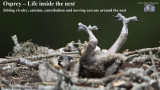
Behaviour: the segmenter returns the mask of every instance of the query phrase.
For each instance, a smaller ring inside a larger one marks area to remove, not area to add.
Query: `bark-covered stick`
[[[133,51],[124,53],[125,56],[136,54],[143,53],[145,53],[149,51],[160,51],[160,47],[155,47],[153,48],[146,48]]]

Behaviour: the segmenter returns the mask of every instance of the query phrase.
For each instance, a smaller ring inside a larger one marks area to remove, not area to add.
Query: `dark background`
[[[12,51],[13,45],[14,45],[10,37],[15,34],[18,36],[19,42],[23,42],[32,39],[32,42],[36,43],[36,44],[44,46],[48,46],[54,49],[56,49],[64,46],[71,41],[76,41],[79,39],[83,41],[88,39],[88,35],[84,32],[77,32],[77,26],[78,22],[81,22],[87,25],[97,25],[102,30],[94,32],[99,41],[98,45],[102,48],[106,48],[107,49],[112,45],[119,35],[122,28],[122,22],[120,21],[116,21],[112,16],[112,15],[116,15],[118,13],[3,13],[1,9],[0,17],[1,15],[0,34],[0,57],[4,57],[4,56],[8,55],[8,53]],[[113,8],[120,9],[127,9],[127,12],[123,13],[122,14],[127,17],[133,16],[137,16],[139,20],[143,20],[143,23],[130,22],[129,25],[129,34],[128,39],[124,46],[123,47],[120,52],[121,52],[126,49],[133,50],[143,48],[160,46],[160,43],[157,42],[160,41],[160,4],[155,5],[156,11],[154,12],[144,12],[144,5],[137,4],[138,1],[141,2],[146,2],[150,1],[142,0],[87,0],[58,0],[64,2],[75,1],[77,6],[73,7],[55,7],[58,8],[74,8],[81,9],[79,8],[86,9],[111,9],[109,8],[115,9]],[[154,0],[155,1],[159,3],[158,0]],[[3,1],[5,0],[1,0],[1,2]],[[151,1],[153,2],[153,0],[150,0]]]

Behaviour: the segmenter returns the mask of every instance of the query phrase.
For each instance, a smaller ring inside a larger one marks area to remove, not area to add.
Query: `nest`
[[[35,44],[30,41],[22,42],[24,43],[19,43],[17,37],[13,35],[12,40],[13,40],[15,45],[13,48],[13,52],[11,56],[6,56],[6,58],[0,58],[0,79],[2,82],[0,83],[1,87],[2,88],[11,87],[9,88],[22,89],[42,89],[68,90],[72,90],[74,89],[79,90],[83,89],[84,90],[97,90],[101,89],[110,90],[118,89],[129,90],[156,90],[160,89],[160,47],[150,48],[146,48],[133,51],[125,51],[122,53],[119,54],[126,57],[122,65],[117,68],[117,72],[115,73],[111,73],[108,76],[100,78],[74,78],[67,73],[62,70],[65,70],[56,63],[59,61],[57,61],[60,56],[71,56],[76,60],[78,61],[86,46],[87,42],[81,43],[80,40],[76,43],[72,41],[72,42],[68,43],[66,46],[56,50],[51,49],[47,47],[41,46]],[[50,75],[42,78],[40,75],[38,67],[44,64],[46,68],[43,70],[49,70],[45,72],[50,72]],[[45,82],[44,83],[44,79],[48,80],[49,79],[51,81]],[[106,52],[107,50],[102,49],[104,50],[99,49]],[[56,75],[56,77],[52,76]]]

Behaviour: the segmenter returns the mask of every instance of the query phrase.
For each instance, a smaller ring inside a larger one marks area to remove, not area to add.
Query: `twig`
[[[135,86],[131,89],[134,90],[147,90],[145,89],[146,87],[147,89],[148,90],[151,90],[149,88],[150,84],[145,82],[142,83],[137,85],[133,85]]]
[[[94,88],[94,87],[81,87],[81,86],[76,86],[76,85],[74,85],[69,90],[105,90],[105,88],[104,87]],[[39,86],[39,89],[38,90],[55,90],[55,88],[56,86]],[[66,90],[66,87],[62,87],[61,90]],[[68,89],[67,89],[68,90]]]
[[[27,59],[36,60],[44,58],[49,58],[61,56],[61,54],[50,54],[46,55],[40,54],[42,55],[35,55],[24,57]]]
[[[75,54],[79,54],[79,52],[65,52],[61,54],[54,54],[42,55],[44,54],[39,55],[35,55],[24,57],[27,59],[33,60],[37,60],[45,58],[46,60],[46,58],[50,58],[55,57],[62,56],[62,54]],[[78,57],[77,58],[81,56],[76,55],[78,56],[73,56],[73,58],[76,57],[74,58]],[[72,55],[70,55],[70,56],[71,56]]]
[[[124,55],[126,56],[135,54],[144,53],[150,51],[160,51],[160,47],[156,47],[152,48],[146,48],[133,51],[129,52],[125,52]]]
[[[81,86],[93,86],[104,85],[104,84],[103,80],[99,79],[91,79],[83,78],[85,79],[81,78],[80,80],[80,78],[76,80],[78,81],[73,83],[76,85]]]
[[[12,59],[0,58],[0,64],[11,63],[12,62],[16,62],[20,60],[17,58]]]
[[[16,53],[20,51],[21,51],[22,47],[20,45],[18,41],[18,39],[16,35],[15,35],[11,36],[11,37],[15,45],[13,49],[14,52]]]
[[[131,81],[132,79],[136,80],[140,80],[149,82],[150,84],[151,85],[156,82],[156,81],[152,79],[148,76],[141,73],[129,72],[127,72],[123,74],[126,75],[124,76],[130,77]]]
[[[61,54],[79,54],[79,51],[74,51],[72,52],[64,52]]]
[[[11,66],[9,65],[1,68],[4,70],[6,70],[11,68]]]
[[[133,54],[135,55],[131,55],[127,57],[126,61],[129,61],[133,59],[134,58],[140,56],[137,54]]]
[[[3,83],[9,87],[10,88],[12,88],[12,86],[3,76],[2,78],[2,83]]]
[[[19,44],[18,39],[16,35],[12,35],[14,36],[11,36],[11,38],[13,41],[16,47],[17,44]]]
[[[156,76],[158,84],[158,88],[160,89],[160,83],[158,79],[159,79],[158,72],[156,68],[155,63],[153,58],[152,51],[149,51],[149,52],[151,59],[153,68],[154,66],[153,72],[156,73]]]
[[[73,80],[73,84],[80,86],[95,86],[104,85],[104,86],[113,81],[114,80],[116,80],[120,77],[113,75],[112,75],[99,79],[93,79],[81,78],[77,78],[76,82],[74,81]]]
[[[18,72],[21,71],[23,69],[27,70],[29,68],[27,67],[15,67],[13,68],[12,68],[6,71],[6,74],[9,75],[14,75],[15,74],[19,75],[22,74]]]
[[[38,67],[39,65],[42,61],[35,62],[31,62],[21,57],[20,58],[20,62],[19,63],[26,65],[30,67]]]
[[[59,80],[55,88],[53,89],[57,90],[61,90],[62,78],[62,76],[59,76]]]
[[[151,59],[150,56],[146,55],[142,55],[144,56],[140,56],[132,59],[133,60],[129,62],[132,63],[136,63],[136,62],[140,63],[144,63],[146,61]]]
[[[155,66],[150,66],[149,68],[145,70],[144,74],[147,75],[151,72],[154,67]]]

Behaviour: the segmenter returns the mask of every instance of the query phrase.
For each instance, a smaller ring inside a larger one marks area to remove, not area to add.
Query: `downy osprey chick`
[[[118,38],[113,45],[109,48],[107,52],[104,52],[100,50],[95,50],[97,46],[98,42],[97,38],[96,38],[92,32],[93,30],[98,31],[98,30],[97,26],[90,26],[92,25],[87,26],[81,23],[78,23],[78,25],[79,31],[80,31],[84,30],[89,36],[89,40],[88,44],[86,48],[83,52],[81,56],[79,61],[72,62],[75,61],[70,57],[68,57],[64,56],[60,57],[58,61],[60,66],[64,68],[65,66],[65,71],[71,72],[73,72],[69,74],[74,77],[79,77],[96,78],[100,78],[105,76],[114,74],[115,73],[119,70],[119,68],[123,63],[124,60],[126,60],[126,58],[124,55],[120,54],[116,54],[124,44],[126,42],[128,35],[128,24],[130,21],[134,21],[139,22],[137,19],[137,17],[135,16],[127,18],[126,18],[119,13],[115,16],[114,17],[123,22],[123,26],[120,34]]]

